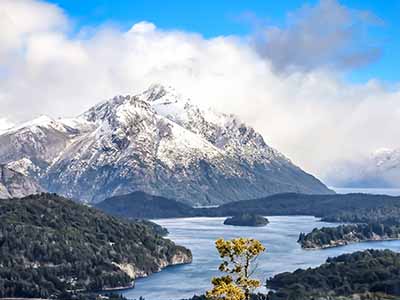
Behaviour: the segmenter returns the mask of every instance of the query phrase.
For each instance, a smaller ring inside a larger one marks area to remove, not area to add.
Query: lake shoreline
[[[259,240],[266,246],[267,250],[258,260],[258,269],[255,276],[263,281],[267,278],[282,272],[292,272],[299,268],[315,267],[325,262],[328,257],[333,257],[345,253],[371,248],[383,249],[388,248],[400,252],[400,241],[379,241],[372,243],[359,243],[333,248],[328,248],[323,251],[310,251],[301,248],[297,241],[299,231],[307,232],[316,227],[336,226],[336,223],[323,222],[318,218],[311,216],[266,216],[270,221],[270,225],[263,227],[240,227],[223,225],[224,217],[206,217],[163,219],[154,219],[156,223],[167,228],[170,232],[168,238],[192,250],[193,256],[193,264],[167,267],[163,271],[144,278],[138,278],[134,288],[119,293],[129,299],[138,299],[141,295],[151,300],[189,299],[195,294],[199,295],[211,287],[210,278],[221,275],[217,270],[220,260],[214,245],[215,240],[222,237],[228,239],[241,236],[254,238]],[[260,292],[268,292],[263,287]]]
[[[343,241],[343,243],[339,244],[322,246],[312,247],[303,247],[301,246],[302,249],[308,251],[315,251],[329,249],[334,248],[343,247],[354,244],[372,242],[370,243],[377,242],[397,241],[400,241],[400,238],[383,238],[381,239],[373,239],[354,241]]]

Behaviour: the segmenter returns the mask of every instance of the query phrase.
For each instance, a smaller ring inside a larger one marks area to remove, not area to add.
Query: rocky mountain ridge
[[[76,118],[55,120],[43,117],[11,129],[0,135],[0,162],[36,179],[49,191],[88,202],[98,202],[108,197],[139,191],[171,198],[194,205],[218,204],[231,201],[254,198],[281,192],[332,193],[327,187],[312,175],[306,173],[277,151],[266,144],[262,136],[233,116],[199,108],[172,88],[154,84],[146,91],[135,96],[118,96],[95,106]]]

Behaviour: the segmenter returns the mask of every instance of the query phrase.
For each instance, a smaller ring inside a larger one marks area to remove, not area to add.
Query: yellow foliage
[[[230,240],[218,239],[215,244],[220,256],[223,260],[219,267],[219,271],[228,273],[229,275],[212,279],[213,289],[206,294],[207,298],[212,299],[235,300],[248,300],[250,296],[251,291],[260,286],[260,280],[250,278],[254,270],[251,270],[251,263],[266,249],[258,240],[245,238],[238,238]]]
[[[212,290],[206,293],[206,297],[209,299],[213,299],[236,300],[243,300],[245,299],[245,295],[242,289],[234,284],[231,277],[229,276],[223,276],[225,277],[213,278],[212,282],[214,286]]]

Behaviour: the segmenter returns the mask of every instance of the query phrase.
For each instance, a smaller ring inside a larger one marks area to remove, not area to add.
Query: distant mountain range
[[[136,192],[126,195],[109,198],[95,205],[95,207],[111,215],[133,219],[141,218],[146,219],[189,217],[219,217],[234,216],[245,213],[262,215],[266,216],[311,215],[319,217],[328,222],[353,223],[364,223],[377,222],[392,223],[400,218],[400,197],[396,197],[384,195],[362,194],[338,194],[312,195],[292,193],[285,193],[272,195],[262,198],[232,202],[216,206],[195,208],[175,200],[146,194],[142,192]]]
[[[136,191],[143,191],[150,194],[173,198],[191,205],[219,204],[231,201],[255,198],[282,192],[317,193],[333,193],[324,184],[295,165],[283,155],[266,144],[262,136],[233,116],[199,108],[172,88],[154,84],[146,91],[135,96],[118,96],[95,106],[76,118],[55,120],[48,117],[42,117],[10,129],[0,134],[0,162],[8,168],[32,178],[48,191],[87,202],[98,202],[106,198]]]
[[[389,149],[385,148],[376,150],[368,156],[342,162],[337,165],[328,176],[329,181],[335,186],[341,187],[366,188],[400,188],[400,149]]]

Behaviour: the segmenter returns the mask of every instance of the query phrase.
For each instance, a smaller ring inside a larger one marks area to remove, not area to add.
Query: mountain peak
[[[170,86],[165,86],[161,84],[157,83],[150,85],[150,87],[142,93],[143,99],[147,101],[152,102],[156,101],[164,97],[169,94],[176,94],[176,93],[175,89]]]
[[[184,104],[185,103],[190,102],[190,98],[186,98],[175,89],[171,86],[167,86],[159,84],[152,84],[149,88],[142,93],[137,96],[141,100],[151,103],[152,106],[163,105],[173,104],[180,103]]]
[[[142,93],[135,95],[118,95],[106,101],[100,103],[92,107],[81,116],[86,120],[90,122],[95,122],[107,120],[110,122],[112,120],[122,120],[136,113],[141,114],[145,111],[150,114],[156,112],[164,116],[165,116],[162,111],[166,109],[173,110],[181,112],[189,102],[188,98],[186,99],[172,87],[159,84],[153,84]]]
[[[280,192],[326,193],[330,192],[322,183],[293,164],[281,154],[266,144],[261,135],[238,119],[228,115],[199,107],[171,87],[153,83],[144,93],[131,96],[118,96],[94,106],[74,120],[61,120],[55,121],[46,117],[39,118],[30,123],[36,125],[25,130],[0,136],[0,163],[11,164],[40,181],[47,190],[78,199],[95,202],[111,196],[125,194],[136,190],[156,195],[165,196],[196,204],[217,204],[229,201],[254,198]]]
[[[94,123],[106,121],[109,123],[113,123],[123,121],[136,113],[142,114],[143,111],[150,112],[151,109],[150,104],[143,100],[133,96],[128,95],[124,96],[120,95],[101,103],[91,108],[82,115],[83,118],[88,121]]]

